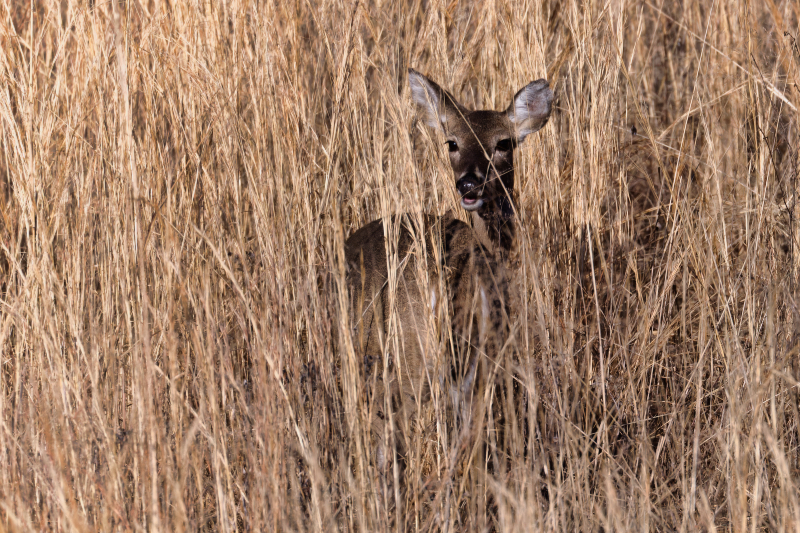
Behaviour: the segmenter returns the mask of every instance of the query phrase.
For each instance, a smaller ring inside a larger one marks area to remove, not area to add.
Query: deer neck
[[[473,228],[481,244],[493,253],[498,254],[502,259],[507,259],[514,247],[516,231],[515,227],[514,196],[509,190],[511,196],[502,196],[476,211],[471,212]]]

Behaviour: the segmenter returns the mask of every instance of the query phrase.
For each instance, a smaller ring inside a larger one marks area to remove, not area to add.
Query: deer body
[[[456,101],[453,95],[411,68],[408,75],[413,97],[426,124],[444,134],[462,207],[469,212],[472,224],[467,224],[448,213],[441,217],[422,216],[423,227],[416,227],[413,217],[403,215],[394,221],[400,225],[397,247],[398,262],[394,303],[398,316],[400,354],[391,354],[394,370],[387,384],[379,370],[373,378],[375,403],[371,422],[374,437],[381,441],[388,415],[385,410],[387,395],[398,397],[400,405],[391,409],[407,409],[428,398],[434,374],[434,356],[424,340],[430,339],[428,314],[441,298],[447,298],[451,312],[452,338],[461,348],[455,350],[453,374],[459,381],[459,389],[454,396],[469,392],[474,385],[478,364],[484,354],[489,361],[498,356],[507,335],[507,261],[515,240],[514,181],[513,150],[528,135],[544,126],[550,115],[553,94],[546,80],[532,82],[519,91],[506,111],[470,111]],[[351,299],[350,309],[356,347],[368,368],[375,362],[380,370],[390,349],[387,343],[390,296],[386,240],[383,221],[377,219],[358,230],[344,243],[348,269],[347,278]],[[416,265],[422,254],[416,241],[424,241],[427,252],[427,265]],[[428,274],[427,291],[417,277],[419,267]],[[437,292],[439,273],[443,271],[445,295]],[[378,445],[378,463],[384,462],[383,449]]]

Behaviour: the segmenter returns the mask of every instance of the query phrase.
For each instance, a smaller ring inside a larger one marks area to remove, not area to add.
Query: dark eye
[[[501,140],[497,143],[496,147],[496,151],[505,152],[512,150],[513,146],[513,141],[509,138]]]
[[[449,140],[444,144],[447,144],[449,152],[454,152],[458,150],[458,146],[456,142],[454,141]]]

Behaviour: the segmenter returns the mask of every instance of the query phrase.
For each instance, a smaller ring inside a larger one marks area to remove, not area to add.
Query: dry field
[[[253,0],[0,0],[0,531],[800,531],[800,242],[799,167],[800,45],[798,0],[451,0]],[[514,394],[485,396],[502,404],[466,440],[459,437],[448,396],[447,335],[429,340],[442,370],[430,402],[419,404],[414,416],[392,421],[406,450],[387,473],[375,469],[363,366],[349,335],[343,242],[367,221],[394,213],[460,210],[442,138],[417,120],[408,89],[408,66],[424,72],[473,108],[504,108],[524,83],[546,76],[557,95],[550,123],[517,151],[519,232],[511,336],[499,364]]]

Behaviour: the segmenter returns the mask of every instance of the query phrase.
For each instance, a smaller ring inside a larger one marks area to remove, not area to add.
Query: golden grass
[[[800,526],[800,355],[798,194],[800,73],[797,0],[619,0],[316,2],[2,1],[0,14],[0,531],[105,531],[334,531],[524,531],[797,531]],[[521,419],[508,421],[506,449],[476,446],[473,452],[507,454],[505,461],[466,461],[454,449],[443,390],[408,421],[406,471],[381,478],[373,466],[359,361],[348,339],[342,244],[354,228],[389,213],[458,210],[444,146],[414,118],[405,69],[422,70],[472,107],[504,107],[517,89],[539,76],[549,78],[558,98],[550,124],[517,152],[520,236],[512,347],[518,360]]]

